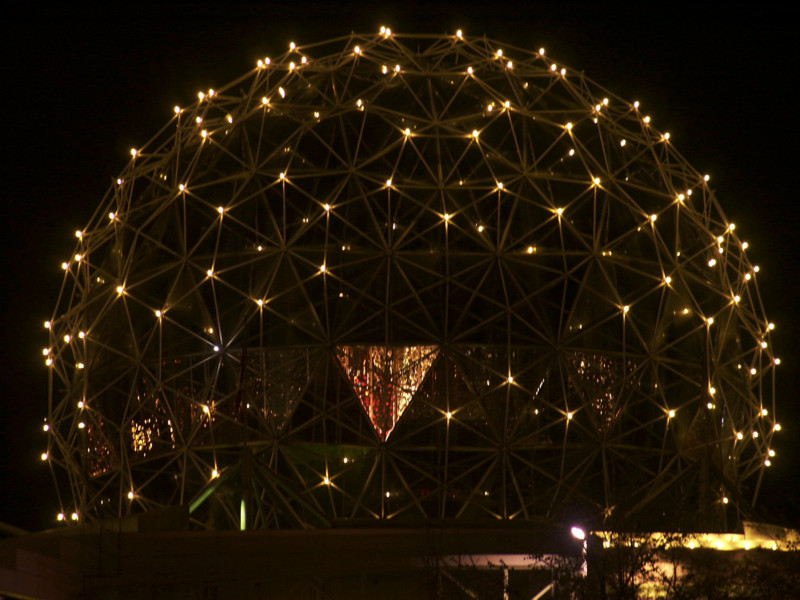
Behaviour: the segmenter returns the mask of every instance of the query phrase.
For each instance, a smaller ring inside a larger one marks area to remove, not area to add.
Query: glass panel
[[[383,441],[387,439],[410,402],[438,354],[438,346],[417,346],[403,347],[358,345],[338,347],[336,353],[354,390],[371,421],[376,432]]]

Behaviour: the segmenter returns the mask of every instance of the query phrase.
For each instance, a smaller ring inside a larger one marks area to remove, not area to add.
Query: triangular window
[[[337,355],[354,390],[378,435],[383,441],[387,439],[412,399],[438,354],[438,346],[378,346],[357,345],[336,347]]]

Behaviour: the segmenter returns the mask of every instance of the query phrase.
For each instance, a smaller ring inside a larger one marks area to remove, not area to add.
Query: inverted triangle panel
[[[438,346],[381,346],[356,345],[336,347],[336,352],[350,383],[366,412],[378,436],[385,441],[409,404],[438,354]]]

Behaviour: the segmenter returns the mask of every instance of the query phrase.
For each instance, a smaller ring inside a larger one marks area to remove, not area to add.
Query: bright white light
[[[571,533],[573,537],[579,540],[584,540],[586,539],[586,535],[585,531],[581,528],[577,526],[573,526],[571,529]]]

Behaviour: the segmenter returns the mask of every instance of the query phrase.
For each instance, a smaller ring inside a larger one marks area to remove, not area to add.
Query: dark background
[[[197,90],[222,85],[251,69],[257,57],[281,54],[291,40],[301,45],[356,32],[376,32],[382,24],[398,32],[452,33],[460,27],[467,36],[483,35],[530,50],[545,46],[548,55],[628,100],[638,99],[658,130],[671,132],[671,140],[697,170],[711,174],[711,184],[739,235],[750,243],[749,256],[760,268],[758,284],[770,319],[776,323],[775,352],[780,357],[777,416],[783,427],[774,447],[777,455],[763,480],[760,498],[763,519],[800,528],[800,400],[798,393],[800,323],[796,300],[800,291],[798,210],[800,171],[798,146],[800,97],[795,90],[798,76],[797,11],[753,3],[759,8],[718,10],[686,4],[530,3],[523,6],[489,1],[481,4],[369,3],[312,4],[307,2],[240,4],[231,9],[191,2],[90,12],[73,9],[49,9],[33,4],[17,15],[5,15],[2,27],[2,88],[4,109],[0,135],[5,173],[0,186],[0,207],[4,213],[0,320],[0,521],[31,530],[53,527],[58,506],[47,465],[38,458],[46,444],[41,425],[47,410],[47,375],[40,350],[48,341],[41,322],[51,317],[63,276],[59,264],[74,250],[74,231],[83,227],[113,179],[129,159],[129,148],[142,145],[171,117],[172,106],[193,103]]]

